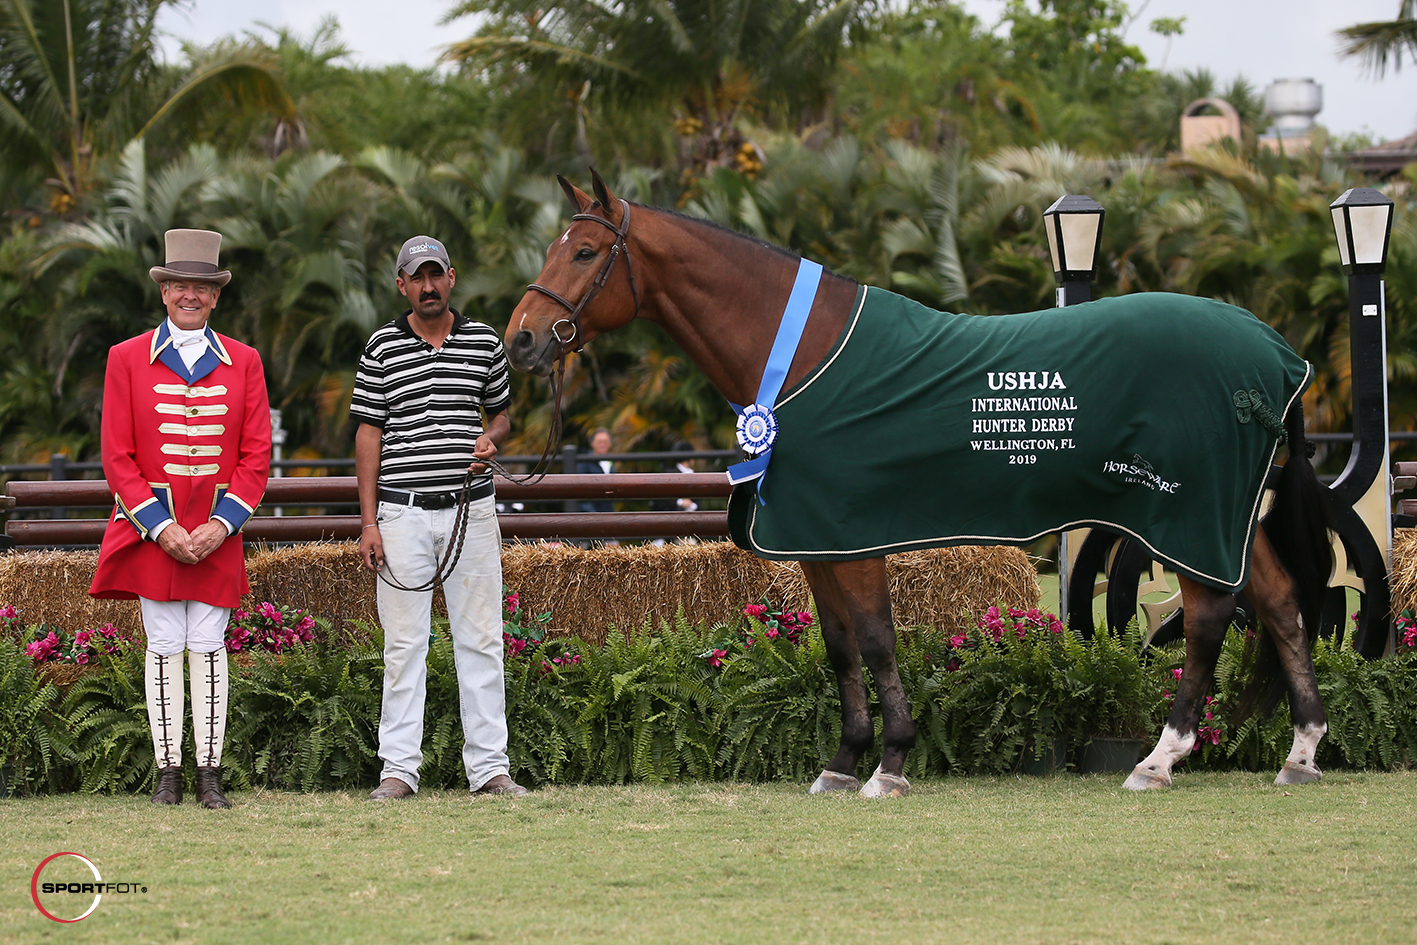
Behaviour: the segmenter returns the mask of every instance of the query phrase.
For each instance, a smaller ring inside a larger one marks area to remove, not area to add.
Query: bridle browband
[[[559,356],[563,359],[568,350],[580,350],[583,344],[572,347],[581,335],[580,315],[606,284],[616,261],[623,254],[627,264],[627,272],[635,307],[633,318],[638,317],[640,302],[633,270],[633,264],[626,240],[630,223],[630,205],[622,197],[619,201],[622,208],[622,224],[618,227],[603,217],[589,213],[578,213],[571,216],[571,221],[593,221],[610,229],[616,236],[615,242],[589,290],[574,304],[558,293],[537,283],[528,284],[528,289],[541,293],[559,304],[569,312],[569,316],[553,323],[551,330],[562,347]],[[571,334],[567,337],[562,337],[561,325],[569,325]]]

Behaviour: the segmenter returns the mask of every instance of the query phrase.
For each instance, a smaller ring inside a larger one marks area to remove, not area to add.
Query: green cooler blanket
[[[922,548],[966,544],[1024,544],[1050,532],[1093,525],[1134,536],[1158,559],[1211,587],[1234,591],[1245,585],[1264,481],[1283,434],[1280,419],[1308,384],[1311,368],[1277,333],[1247,311],[1217,301],[1170,294],[1138,294],[1034,313],[984,317],[939,312],[885,290],[861,287],[846,327],[831,354],[774,406],[780,429],[764,479],[737,488],[729,504],[734,542],[768,559],[842,561]]]

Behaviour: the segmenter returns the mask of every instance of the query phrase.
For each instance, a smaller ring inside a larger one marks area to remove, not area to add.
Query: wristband
[[[379,523],[375,522],[376,523],[370,523],[362,527],[361,531],[365,530],[371,527],[377,527]]]

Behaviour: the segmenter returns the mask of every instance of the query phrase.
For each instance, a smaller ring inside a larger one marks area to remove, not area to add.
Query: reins
[[[475,461],[516,484],[538,483],[549,471],[562,430],[562,413],[561,408],[567,354],[584,346],[574,344],[581,335],[580,315],[606,284],[616,262],[622,254],[626,261],[628,278],[635,305],[634,317],[638,317],[640,302],[631,258],[626,240],[630,222],[630,205],[621,198],[622,224],[618,227],[605,218],[587,213],[573,214],[571,221],[592,221],[607,227],[615,233],[615,242],[589,290],[575,305],[554,291],[536,283],[529,284],[527,288],[547,296],[565,308],[571,315],[554,323],[551,330],[561,346],[553,379],[553,411],[543,452],[529,474],[515,477],[493,458]],[[483,474],[467,471],[459,493],[452,533],[455,537],[429,580],[417,586],[406,586],[380,569],[375,574],[389,586],[399,590],[414,592],[430,591],[444,583],[458,563],[464,546],[468,521],[468,495],[473,482]],[[570,326],[570,336],[562,338],[561,325]]]

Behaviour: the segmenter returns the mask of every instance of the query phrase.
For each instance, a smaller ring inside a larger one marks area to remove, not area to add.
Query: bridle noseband
[[[579,350],[584,344],[575,345],[581,334],[581,313],[605,285],[618,258],[623,254],[627,264],[627,272],[635,306],[634,317],[638,317],[640,302],[633,270],[633,265],[626,240],[630,223],[630,207],[627,201],[619,199],[622,209],[622,224],[618,227],[603,217],[588,213],[578,213],[571,216],[571,221],[592,221],[611,229],[615,234],[615,242],[589,290],[575,305],[558,293],[537,283],[528,284],[528,289],[541,293],[561,305],[569,312],[569,316],[553,323],[551,330],[561,346],[562,357],[568,350]],[[562,325],[569,326],[570,334],[563,338]]]

